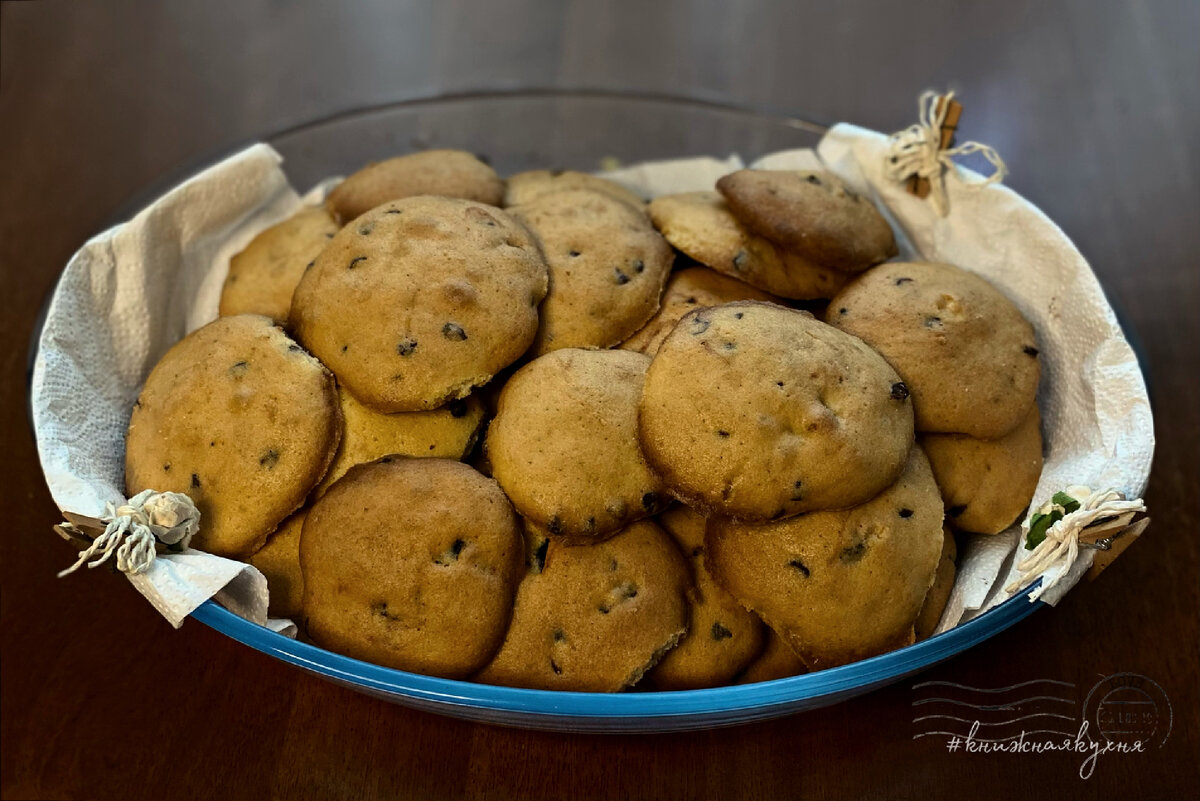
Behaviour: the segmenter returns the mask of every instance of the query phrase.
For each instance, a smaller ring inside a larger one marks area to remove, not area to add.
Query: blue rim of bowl
[[[696,690],[662,692],[596,693],[522,689],[434,677],[380,666],[342,655],[285,636],[240,617],[210,599],[200,606],[190,617],[258,651],[326,677],[380,693],[450,707],[562,718],[599,718],[650,719],[683,716],[713,716],[820,699],[885,684],[952,657],[1014,625],[1045,604],[1028,598],[1041,580],[973,620],[910,646],[836,668],[764,682]]]

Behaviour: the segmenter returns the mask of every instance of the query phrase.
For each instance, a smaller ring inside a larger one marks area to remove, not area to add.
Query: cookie
[[[658,522],[671,536],[689,561],[694,584],[689,596],[691,622],[688,635],[659,662],[646,676],[647,685],[660,690],[681,690],[720,686],[726,684],[761,653],[764,642],[764,626],[756,615],[744,609],[739,602],[713,580],[704,562],[705,519],[687,507],[677,506],[659,515]]]
[[[901,475],[891,487],[860,506],[848,510],[815,512],[776,523],[754,526],[710,517],[706,539],[706,562],[717,581],[781,635],[812,671],[868,658],[914,642],[914,624],[933,582],[943,544],[943,509],[928,461],[919,448],[913,448]]]
[[[426,196],[407,198],[374,209],[340,230],[299,281],[289,321],[299,340],[336,374],[340,383],[366,405],[383,412],[415,411],[435,408],[466,395],[526,351],[538,329],[537,307],[546,293],[547,270],[537,245],[527,231],[504,211],[472,201]]]
[[[659,196],[648,205],[648,212],[654,225],[673,246],[704,265],[777,296],[794,299],[831,298],[849,278],[847,274],[815,265],[796,253],[778,248],[768,240],[751,232],[734,216],[721,196],[715,190]]]
[[[943,533],[943,546],[935,575],[934,582],[925,599],[915,624],[915,640],[923,640],[931,636],[939,623],[948,601],[956,578],[957,547],[953,533],[947,527]]]
[[[570,170],[533,170],[512,175],[507,179],[503,206],[509,207],[528,203],[547,194],[568,190],[583,189],[602,193],[644,213],[645,203],[641,197],[617,183],[591,174]]]
[[[885,263],[858,276],[829,303],[826,320],[835,326],[868,342],[896,369],[912,394],[918,432],[959,433],[990,440],[1009,434],[1024,418],[1035,401],[1040,371],[1039,354],[1033,328],[1013,303],[983,278],[947,263]]]
[[[691,267],[681,270],[676,270],[667,281],[658,312],[639,330],[619,346],[624,349],[634,350],[652,356],[657,352],[662,342],[678,322],[687,312],[697,308],[714,306],[739,300],[778,301],[775,297],[740,281],[726,276],[704,267]]]
[[[496,483],[458,461],[386,457],[376,462],[354,467],[313,505],[304,523],[299,553],[304,582],[303,607],[307,632],[316,644],[351,657],[394,668],[450,678],[464,678],[488,663],[503,640],[520,576],[523,550],[518,518]]]
[[[815,265],[848,273],[857,273],[897,255],[898,251],[892,228],[871,202],[848,187],[839,177],[827,171],[788,171],[744,169],[722,177],[716,185],[734,215],[749,229],[787,251],[796,253]]]
[[[337,448],[341,425],[333,376],[268,318],[251,314],[220,318],[190,334],[170,348],[149,375],[132,412],[126,444],[125,481],[129,496],[146,489],[187,493],[201,513],[200,528],[190,547],[223,556],[241,558],[256,552],[285,517],[297,509],[325,473]]]
[[[995,440],[983,440],[956,434],[930,434],[921,436],[921,444],[928,456],[946,507],[947,523],[959,531],[983,534],[996,534],[1008,528],[1029,505],[1041,474],[1043,463],[1040,417],[1035,403],[1020,425],[1007,435]]]
[[[606,194],[583,188],[546,194],[508,210],[535,235],[549,268],[549,290],[539,310],[540,325],[533,349],[535,356],[564,347],[611,347],[632,335],[659,309],[659,299],[673,260],[673,251],[642,213]]]
[[[718,514],[749,521],[770,521],[813,510],[844,508],[862,503],[892,483],[902,468],[913,440],[912,408],[904,384],[881,357],[860,341],[797,311],[767,303],[744,301],[689,312],[666,338],[648,369],[639,410],[639,437],[647,462],[660,474],[673,495],[706,515]]]
[[[804,664],[782,637],[769,628],[766,628],[766,642],[762,654],[750,664],[737,679],[736,684],[747,684],[767,681],[794,676],[808,672]]]
[[[290,618],[300,616],[302,607],[303,579],[299,559],[301,532],[307,510],[301,509],[287,518],[268,539],[265,545],[249,558],[249,563],[263,573],[267,580],[269,593],[269,615],[273,617]]]
[[[421,412],[380,413],[362,404],[343,388],[339,388],[339,398],[343,421],[343,432],[336,456],[328,472],[316,491],[319,496],[354,465],[369,462],[390,454],[417,457],[434,457],[461,460],[471,451],[484,420],[484,403],[475,393],[437,409]]]
[[[284,221],[262,231],[240,252],[232,257],[219,302],[219,315],[226,316],[246,313],[266,315],[281,324],[287,321],[294,291],[307,265],[312,262],[338,230],[338,226],[323,208],[307,207]]]
[[[494,476],[520,513],[552,535],[574,542],[589,542],[609,536],[633,521],[656,514],[666,503],[662,482],[644,461],[637,439],[637,407],[649,357],[624,350],[590,351],[564,348],[538,358],[514,374],[500,394],[497,414],[488,427],[485,446]]]
[[[689,581],[686,563],[669,537],[654,523],[642,520],[602,543],[574,547],[551,539],[542,573],[526,575],[518,592],[511,623],[499,653],[474,679],[483,683],[552,690],[614,692],[631,686],[686,634],[688,622],[687,592]]]
[[[500,205],[504,196],[504,183],[493,169],[474,155],[465,151],[441,149],[412,153],[369,165],[349,176],[331,191],[326,200],[326,206],[333,217],[343,225],[381,204],[411,196],[434,195],[469,200],[494,206]]]

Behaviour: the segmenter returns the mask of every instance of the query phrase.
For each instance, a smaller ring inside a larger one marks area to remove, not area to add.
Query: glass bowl
[[[480,154],[502,174],[537,168],[569,168],[592,171],[604,164],[687,157],[740,155],[747,162],[772,151],[815,146],[826,127],[809,121],[692,99],[640,94],[567,91],[517,91],[441,96],[352,111],[285,130],[265,139],[284,156],[284,170],[301,193],[329,176],[349,174],[367,162],[423,148],[459,148]],[[955,655],[1013,625],[1043,605],[1029,601],[1027,590],[970,622],[906,648],[838,668],[768,682],[690,691],[604,694],[514,689],[439,678],[386,668],[347,657],[278,634],[243,619],[209,600],[192,617],[242,643],[334,682],[386,700],[442,714],[504,725],[554,730],[619,732],[703,729],[780,716],[839,702],[901,679]],[[134,199],[115,216],[121,222],[181,179],[217,160],[213,156],[165,178],[161,184]]]

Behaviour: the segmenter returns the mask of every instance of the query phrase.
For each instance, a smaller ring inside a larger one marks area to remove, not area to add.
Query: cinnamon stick
[[[956,100],[951,99],[944,120],[939,129],[939,150],[944,150],[951,146],[962,112],[962,105]],[[928,179],[914,175],[908,177],[907,189],[910,193],[922,198],[926,198],[932,190]],[[946,96],[939,96],[936,101],[935,108],[935,114],[940,115],[946,101]]]

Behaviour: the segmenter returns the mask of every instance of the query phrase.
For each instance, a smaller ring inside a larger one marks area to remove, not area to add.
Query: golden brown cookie
[[[294,291],[305,269],[327,245],[339,228],[322,207],[307,207],[284,221],[262,231],[240,252],[232,258],[220,298],[219,315],[226,316],[246,313],[267,315],[281,324],[287,321]]]
[[[624,350],[589,351],[564,348],[541,357],[519,370],[506,384],[500,396],[497,415],[488,428],[485,445],[493,474],[521,514],[552,534],[576,542],[589,542],[609,536],[633,521],[653,515],[666,504],[662,484],[643,458],[637,439],[637,407],[649,357]]]
[[[343,225],[382,203],[414,196],[433,195],[464,199],[494,206],[500,205],[504,196],[504,183],[493,169],[474,155],[465,151],[440,149],[417,152],[370,164],[346,178],[328,194],[326,205],[333,217]]]
[[[301,531],[308,510],[302,509],[288,517],[268,539],[265,545],[249,558],[249,563],[259,570],[267,579],[269,594],[269,614],[274,617],[288,618],[300,616],[302,607],[303,579],[299,559]]]
[[[461,460],[470,452],[482,427],[485,411],[483,402],[475,393],[437,409],[421,412],[380,413],[362,404],[343,388],[339,388],[339,398],[343,421],[343,434],[333,463],[316,491],[319,496],[354,465],[369,462],[390,454],[418,457],[434,457]]]
[[[662,290],[673,261],[673,251],[642,213],[605,194],[583,188],[546,194],[508,210],[533,233],[540,245],[549,269],[549,290],[539,310],[540,325],[533,349],[535,356],[564,347],[611,347],[633,334],[657,311]]]
[[[928,456],[946,507],[947,522],[957,530],[982,534],[996,534],[1008,528],[1029,505],[1042,471],[1043,461],[1039,411],[1035,403],[1020,425],[1007,435],[995,440],[983,440],[956,434],[930,434],[921,436],[921,443]]]
[[[614,692],[633,685],[686,633],[688,622],[687,590],[689,582],[686,564],[670,538],[651,521],[637,522],[602,543],[573,547],[551,540],[542,573],[526,575],[519,589],[510,626],[499,653],[474,679],[483,683],[554,690]]]
[[[926,597],[915,624],[915,638],[919,641],[931,636],[939,623],[948,601],[956,578],[957,547],[953,533],[946,527],[943,533],[943,546],[933,584]]]
[[[890,484],[901,471],[913,439],[911,404],[903,383],[883,359],[858,339],[845,335],[804,313],[765,303],[744,301],[688,312],[665,340],[648,369],[639,410],[639,436],[647,461],[662,476],[671,494],[707,515],[718,514],[750,521],[774,520],[812,510],[845,508],[862,503]]]
[[[745,684],[761,682],[794,676],[807,672],[807,668],[785,640],[769,628],[765,628],[766,632],[766,643],[761,655],[751,663],[737,679],[736,683]]]
[[[645,206],[644,200],[633,192],[614,182],[595,175],[571,170],[533,170],[512,175],[507,179],[504,201],[504,206],[509,207],[528,203],[547,194],[568,190],[584,189],[599,192],[624,203],[639,211],[644,212]]]
[[[985,440],[1001,437],[1013,430],[1027,415],[1037,392],[1040,366],[1033,328],[1012,302],[983,278],[953,265],[925,262],[883,264],[858,276],[833,299],[827,310],[827,322],[868,342],[896,369],[912,394],[918,432],[965,433]]]
[[[943,507],[926,458],[919,448],[913,448],[904,470],[896,483],[869,501],[852,509],[834,512],[814,512],[777,523],[752,526],[711,517],[706,538],[708,567],[719,582],[784,638],[811,670],[822,669],[873,656],[914,642],[914,624],[933,582],[943,544]]]
[[[219,318],[176,343],[153,368],[133,409],[126,444],[125,470],[126,488],[130,496],[146,489],[187,493],[201,513],[200,528],[190,546],[222,556],[245,557],[257,551],[285,517],[297,509],[325,473],[337,447],[341,426],[335,383],[328,371],[268,318],[254,314]]]
[[[538,326],[537,306],[546,293],[547,273],[540,251],[528,232],[500,209],[465,200],[426,196],[407,198],[374,209],[340,230],[302,278],[294,297],[290,323],[297,336],[359,401],[382,412],[430,410],[462,397],[520,356],[532,342]]]
[[[688,635],[647,674],[647,684],[659,690],[681,690],[720,686],[726,684],[760,654],[763,648],[765,627],[756,615],[744,609],[739,602],[713,580],[704,563],[705,519],[687,507],[676,506],[661,514],[657,520],[672,537],[690,563],[694,584],[689,596],[691,622]]]
[[[648,212],[654,224],[671,245],[708,267],[781,297],[796,299],[831,298],[850,276],[843,273],[815,265],[798,254],[778,248],[768,240],[754,234],[736,219],[720,195],[713,190],[660,196],[649,203]]]
[[[303,607],[308,635],[321,647],[384,666],[450,678],[466,677],[488,663],[503,640],[520,576],[523,550],[518,518],[497,484],[464,464],[450,460],[385,457],[377,462],[355,466],[313,505],[304,523],[300,552],[304,583]]]
[[[852,190],[837,176],[827,171],[795,171],[744,169],[722,177],[716,185],[734,215],[752,231],[766,238],[785,250],[797,253],[815,265],[850,273],[857,273],[897,255],[898,251],[892,228],[870,201]]]
[[[682,317],[691,310],[741,300],[778,301],[775,297],[742,282],[704,267],[691,267],[673,272],[666,285],[658,312],[639,330],[619,346],[624,349],[634,350],[652,356],[657,352],[662,342]]]

